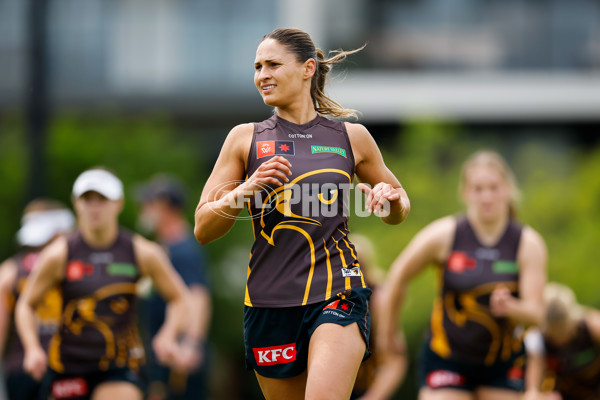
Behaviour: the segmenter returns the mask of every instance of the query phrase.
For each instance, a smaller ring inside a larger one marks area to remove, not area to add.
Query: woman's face
[[[80,227],[92,230],[99,230],[104,229],[112,224],[118,224],[118,216],[122,209],[123,204],[122,200],[110,200],[98,193],[93,191],[89,191],[74,200],[74,206],[78,219]]]
[[[297,100],[300,95],[308,88],[307,92],[310,96],[310,80],[312,73],[307,78],[306,63],[298,62],[295,55],[284,46],[274,39],[266,39],[259,44],[256,52],[254,82],[263,99],[264,103],[270,106],[284,108]]]
[[[471,166],[466,172],[465,183],[463,193],[463,198],[470,212],[473,212],[475,216],[483,221],[490,221],[498,218],[508,212],[509,206],[511,200],[510,185],[497,169],[488,165],[482,164]]]

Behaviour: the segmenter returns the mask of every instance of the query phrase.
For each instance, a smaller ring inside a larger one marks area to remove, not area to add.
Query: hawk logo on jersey
[[[307,304],[311,286],[311,281],[316,261],[316,245],[310,233],[310,226],[323,226],[318,217],[343,215],[347,205],[346,196],[338,194],[338,189],[344,185],[351,185],[352,177],[345,171],[331,168],[315,170],[303,174],[295,178],[290,182],[274,189],[268,194],[262,205],[257,205],[261,210],[258,229],[259,234],[272,246],[276,246],[275,236],[278,230],[291,230],[299,233],[306,241],[309,247],[310,265],[309,275],[302,304]],[[323,184],[312,184],[304,185],[302,181],[314,175],[321,175],[318,180],[328,182]]]
[[[356,267],[350,268],[343,268],[341,269],[343,278],[344,277],[360,277],[361,275],[360,269],[357,265]]]

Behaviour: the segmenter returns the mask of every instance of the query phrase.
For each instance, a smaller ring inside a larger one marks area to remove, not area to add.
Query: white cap
[[[113,174],[103,169],[92,169],[81,173],[74,183],[72,193],[75,198],[79,197],[89,191],[94,191],[102,195],[111,200],[117,200],[123,198],[123,186],[121,181]]]
[[[17,233],[17,241],[21,246],[38,247],[44,245],[57,234],[70,232],[74,225],[75,219],[72,212],[67,209],[55,209],[57,210],[40,211],[36,211],[28,213],[22,218],[22,227]]]

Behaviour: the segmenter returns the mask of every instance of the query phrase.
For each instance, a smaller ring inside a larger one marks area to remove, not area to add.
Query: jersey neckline
[[[297,124],[288,120],[285,119],[277,114],[275,114],[275,118],[277,123],[280,123],[285,126],[291,127],[297,130],[305,130],[317,125],[322,117],[318,114],[317,114],[315,118],[303,124]]]

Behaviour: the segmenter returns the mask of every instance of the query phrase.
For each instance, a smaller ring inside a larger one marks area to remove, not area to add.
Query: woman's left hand
[[[498,285],[494,290],[491,295],[490,300],[490,306],[491,312],[494,316],[499,317],[504,317],[508,316],[512,307],[519,300],[513,296],[510,291],[506,286],[502,285]]]
[[[365,203],[367,211],[381,217],[387,217],[390,213],[390,201],[400,200],[400,193],[391,184],[380,182],[372,188],[363,183],[358,183],[357,188],[367,195],[366,203]]]
[[[174,337],[159,331],[154,337],[152,341],[152,346],[155,354],[160,363],[167,365],[172,365],[176,362],[177,356],[179,353],[178,349],[178,345]]]

